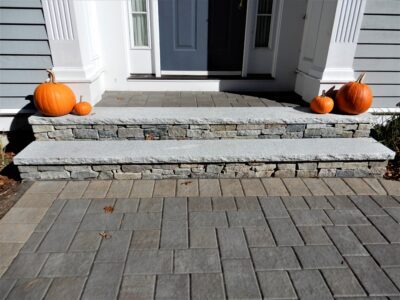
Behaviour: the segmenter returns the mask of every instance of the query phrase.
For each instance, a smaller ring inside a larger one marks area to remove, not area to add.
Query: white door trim
[[[160,51],[160,40],[159,35],[160,37],[159,26],[159,21],[158,4],[158,0],[150,0],[151,2],[150,7],[151,5],[151,24],[153,40],[153,65],[154,73],[156,77],[161,77],[161,72]]]
[[[279,5],[277,15],[277,19],[275,33],[274,51],[272,65],[272,70],[271,75],[274,79],[275,78],[276,74],[277,63],[278,57],[280,37],[280,35],[282,24],[282,19],[284,3],[285,0],[276,0],[274,1],[279,1]],[[272,19],[272,24],[276,23],[275,22],[275,17],[273,14]]]
[[[243,54],[242,73],[242,77],[246,77],[248,74],[248,70],[249,50],[251,46],[252,36],[254,29],[255,15],[256,11],[255,11],[257,0],[248,0],[247,3],[246,17],[245,30],[245,34],[244,45]]]

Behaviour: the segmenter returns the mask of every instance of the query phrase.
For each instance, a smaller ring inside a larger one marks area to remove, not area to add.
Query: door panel
[[[207,34],[208,0],[159,0],[160,49],[161,63],[161,70],[168,70],[203,71],[207,70],[207,45],[208,47]]]
[[[208,31],[209,35],[208,40],[208,70],[213,71],[241,71],[242,69],[244,42],[246,19],[247,0],[209,0],[209,26]]]

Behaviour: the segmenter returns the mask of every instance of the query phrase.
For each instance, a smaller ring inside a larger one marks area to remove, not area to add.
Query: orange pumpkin
[[[35,89],[34,94],[34,102],[36,107],[43,115],[55,117],[64,115],[69,114],[72,110],[76,102],[75,96],[72,90],[67,86],[61,83],[55,82],[55,76],[53,72],[49,70],[46,71],[49,73],[50,82],[45,82],[41,84]]]
[[[326,97],[325,91],[323,91],[321,96],[318,96],[314,97],[310,104],[310,107],[313,112],[321,114],[324,114],[328,113],[332,111],[334,107],[334,103],[333,99],[327,96]]]
[[[369,86],[363,83],[366,74],[364,73],[359,76],[356,82],[350,82],[345,85],[341,87],[336,96],[336,103],[339,110],[344,113],[353,115],[360,114],[368,110],[372,104],[373,98],[372,91]]]
[[[80,96],[80,102],[75,105],[74,108],[74,114],[82,116],[87,115],[91,112],[92,108],[91,104],[88,102],[82,101],[82,96]]]

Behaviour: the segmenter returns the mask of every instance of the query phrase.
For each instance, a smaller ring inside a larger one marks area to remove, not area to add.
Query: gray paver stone
[[[290,218],[286,218],[284,219],[269,219],[268,221],[271,229],[277,242],[278,246],[291,246],[302,245],[304,244],[296,228]]]
[[[298,295],[300,299],[322,300],[329,299],[333,299],[330,293],[329,289],[326,285],[324,280],[321,275],[317,270],[303,270],[299,271],[291,271],[290,274]]]
[[[202,274],[191,274],[191,293],[192,299],[196,299],[200,300],[207,299],[224,299],[225,297],[224,285],[223,281],[223,277],[221,273],[214,273]]]
[[[289,215],[280,197],[260,197],[259,199],[266,218],[287,218],[290,216]]]
[[[248,248],[244,234],[242,228],[221,228],[217,230],[217,234],[219,242],[220,250],[222,259],[245,258],[249,258],[250,256]]]
[[[119,287],[122,275],[124,264],[122,263],[95,263],[85,286],[83,294],[82,299],[102,299],[106,300],[111,299],[115,299],[117,296],[119,291]]]
[[[281,270],[293,270],[300,269],[300,265],[292,248],[288,247],[272,247],[270,248],[252,248],[251,251],[252,257],[256,271]]]
[[[125,274],[138,274],[136,275],[145,274],[168,274],[172,273],[173,254],[171,250],[150,250],[144,251],[133,250],[129,251],[125,269]]]
[[[189,215],[189,226],[192,227],[228,227],[227,217],[226,216],[225,212],[191,212]]]
[[[130,214],[125,214],[121,225],[121,229],[125,230],[129,230],[155,229],[160,229],[161,227],[161,213],[134,213]]]
[[[216,232],[214,228],[192,228],[194,229],[190,229],[190,247],[193,248],[217,248],[218,246],[216,236]]]
[[[340,226],[338,227],[330,227],[324,228],[340,252],[344,256],[368,256],[368,253],[351,230],[347,227]]]
[[[119,298],[124,300],[133,299],[141,300],[150,299],[154,298],[155,284],[156,276],[150,275],[128,275],[123,277],[119,295]]]
[[[229,211],[227,213],[229,224],[232,227],[241,227],[262,226],[267,226],[263,213],[260,211]]]
[[[50,255],[40,273],[40,277],[63,277],[86,276],[89,274],[95,254],[96,253],[90,252],[77,252],[75,253],[54,253]]]
[[[296,226],[320,226],[333,225],[329,218],[328,217],[323,210],[317,209],[310,210],[306,209],[308,210],[291,210],[290,213]]]
[[[22,279],[18,280],[16,284],[6,299],[14,300],[29,299],[42,299],[45,295],[51,283],[51,279],[45,278],[35,278],[33,279]]]
[[[296,293],[292,285],[289,277],[287,272],[281,271],[273,271],[271,272],[257,272],[257,276],[259,280],[261,290],[264,298],[271,299],[297,299]]]
[[[378,266],[371,257],[360,257],[355,256],[346,258],[351,268],[366,290],[370,296],[396,296],[400,295],[400,293],[389,279],[384,273]]]
[[[35,277],[38,275],[48,256],[48,254],[28,253],[23,254],[19,254],[14,260],[11,264],[6,272],[3,276],[3,278],[9,278],[7,279],[13,278],[17,279],[22,278],[30,278]]]
[[[322,273],[335,297],[357,297],[366,296],[365,292],[356,278],[350,269],[323,269]]]
[[[367,218],[358,210],[347,210],[341,209],[339,210],[326,210],[326,212],[331,220],[333,221],[334,225],[339,226],[363,225],[368,225],[370,224]]]
[[[256,276],[252,265],[251,261],[246,259],[247,260],[223,260],[222,264],[223,264],[224,273],[226,289],[228,298],[247,299],[261,299],[261,295],[259,289]]]
[[[96,262],[125,262],[126,258],[130,244],[132,233],[131,231],[109,231],[110,238],[106,239],[102,239],[100,247],[96,256]]]
[[[158,275],[157,278],[155,297],[155,299],[174,299],[179,300],[183,299],[188,300],[189,298],[190,290],[189,275]]]
[[[331,245],[332,243],[328,236],[325,232],[322,226],[299,226],[301,227],[297,227],[297,228],[302,236],[307,246],[308,245]]]
[[[328,245],[322,245],[318,246],[303,246],[294,248],[299,259],[304,269],[314,269],[337,268],[341,268],[345,267],[345,263],[343,259],[339,253],[334,246]]]
[[[245,233],[247,238],[248,246],[251,247],[271,247],[276,246],[274,239],[270,230],[269,227],[251,227],[249,228],[244,228]]]
[[[62,278],[55,278],[52,283],[46,295],[46,300],[56,300],[60,299],[67,300],[72,300],[79,299],[83,290],[86,279],[85,277],[64,277]]]
[[[180,274],[185,273],[212,273],[221,272],[219,254],[217,249],[186,249],[184,250],[175,250],[175,256],[174,263],[175,265],[174,269],[175,273]]]
[[[367,247],[369,251],[372,255],[377,261],[381,267],[400,267],[400,244],[387,244],[385,245],[368,245]]]

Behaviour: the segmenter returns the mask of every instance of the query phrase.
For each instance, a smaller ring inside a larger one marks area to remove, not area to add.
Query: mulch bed
[[[18,198],[19,190],[20,181],[16,172],[15,168],[12,163],[12,159],[15,153],[12,152],[6,152],[4,155],[4,159],[1,159],[0,164],[0,220],[16,202]]]
[[[384,176],[385,179],[400,181],[400,154],[398,154],[394,160],[391,161],[390,160],[388,165],[386,174]]]

